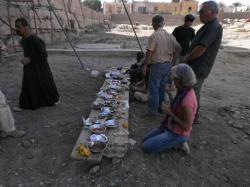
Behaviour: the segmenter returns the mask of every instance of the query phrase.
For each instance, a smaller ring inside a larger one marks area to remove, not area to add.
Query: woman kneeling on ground
[[[195,93],[193,87],[196,82],[196,78],[194,73],[192,69],[188,65],[184,64],[180,64],[175,66],[171,70],[171,78],[174,82],[175,86],[177,89],[177,93],[173,101],[171,102],[171,106],[167,107],[166,105],[162,106],[162,109],[166,112],[166,116],[160,127],[154,129],[145,136],[143,140],[143,151],[147,153],[153,153],[160,152],[182,144],[185,152],[189,153],[190,151],[187,142],[190,136],[192,130],[192,126],[195,116],[197,109],[197,101]]]

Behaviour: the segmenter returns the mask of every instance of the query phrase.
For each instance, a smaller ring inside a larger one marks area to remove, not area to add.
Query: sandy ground
[[[202,91],[201,124],[195,125],[190,142],[191,148],[191,155],[186,155],[179,151],[173,150],[158,154],[144,154],[141,150],[141,141],[144,135],[151,129],[158,126],[164,115],[154,119],[142,117],[147,110],[147,105],[130,100],[130,116],[129,123],[130,137],[137,141],[134,149],[129,151],[126,157],[120,160],[112,160],[106,159],[102,162],[98,171],[94,173],[88,172],[92,166],[82,162],[71,160],[70,155],[82,127],[81,120],[82,115],[87,116],[90,111],[90,104],[96,98],[95,94],[104,81],[103,77],[95,78],[90,78],[89,74],[80,70],[76,58],[72,56],[56,55],[50,55],[49,60],[62,101],[59,106],[42,108],[32,111],[28,110],[20,113],[14,113],[17,128],[27,130],[27,135],[20,139],[9,138],[0,140],[0,187],[53,186],[95,186],[99,187],[114,186],[172,186],[250,186],[250,122],[249,118],[250,112],[250,77],[249,73],[250,69],[250,56],[241,56],[221,50],[218,56],[212,72],[206,81]],[[22,71],[17,59],[0,65],[0,89],[6,96],[11,107],[17,105],[21,82]],[[99,58],[81,57],[84,63],[102,72],[106,69],[113,66],[128,66],[135,61],[135,57],[127,58]],[[81,42],[98,43],[120,43],[124,41],[127,46],[136,44],[133,37],[110,34],[88,35]]]

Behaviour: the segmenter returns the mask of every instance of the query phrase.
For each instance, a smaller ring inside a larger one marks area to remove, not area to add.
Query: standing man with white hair
[[[150,65],[149,81],[148,85],[149,91],[149,108],[148,115],[153,116],[157,114],[157,112],[162,112],[161,108],[161,104],[165,101],[165,87],[167,83],[167,79],[171,66],[172,57],[182,49],[176,40],[175,37],[170,34],[163,29],[164,23],[164,18],[159,15],[155,15],[152,20],[152,25],[155,31],[150,37],[147,44],[145,61],[144,72],[146,72],[147,65]]]
[[[188,64],[192,68],[196,75],[197,81],[196,85],[194,87],[198,102],[198,106],[200,106],[200,92],[205,79],[207,78],[212,68],[219,49],[221,43],[223,30],[217,19],[218,11],[218,6],[216,2],[212,1],[207,1],[202,4],[199,13],[201,22],[204,23],[203,27],[199,29],[196,34],[195,38],[193,39],[187,55],[183,62]],[[198,119],[198,115],[199,107],[196,114],[195,123],[199,123]]]

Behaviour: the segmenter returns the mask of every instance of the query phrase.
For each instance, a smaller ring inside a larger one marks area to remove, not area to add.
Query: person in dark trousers
[[[200,17],[200,21],[205,24],[198,30],[194,39],[193,39],[187,55],[184,59],[182,63],[186,63],[192,68],[196,75],[197,81],[196,85],[194,87],[198,102],[198,107],[200,104],[200,95],[201,89],[205,79],[207,78],[212,68],[220,46],[222,38],[223,32],[223,28],[219,23],[217,19],[218,11],[218,6],[216,2],[212,1],[207,1],[202,4],[199,13]],[[196,114],[195,123],[199,123],[198,116],[199,106],[198,110]]]
[[[45,43],[37,36],[33,34],[28,23],[26,19],[22,18],[18,18],[15,22],[16,31],[18,35],[22,36],[21,44],[24,52],[24,58],[20,61],[23,65],[23,73],[22,88],[19,100],[19,106],[12,109],[17,112],[26,109],[36,109],[40,107],[47,106],[52,106],[56,104],[59,100],[59,95],[55,84],[53,78],[47,59],[48,54],[46,50]]]
[[[183,59],[186,55],[188,51],[191,41],[195,36],[195,30],[191,27],[195,18],[192,14],[189,14],[185,16],[184,23],[183,25],[176,27],[172,33],[172,34],[176,39],[178,43],[179,43],[182,48],[182,50],[180,54],[176,56],[176,57],[173,61],[173,65],[179,64]]]

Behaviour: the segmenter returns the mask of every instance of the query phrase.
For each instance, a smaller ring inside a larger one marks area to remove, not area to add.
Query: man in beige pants
[[[25,131],[17,130],[16,130],[15,126],[15,122],[9,106],[6,104],[6,100],[5,97],[1,91],[0,92],[0,136],[1,138],[10,137],[15,137],[17,138],[22,137],[25,135]]]

